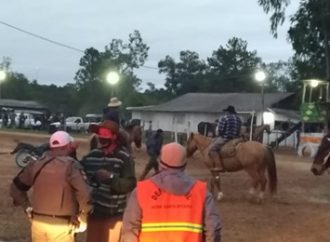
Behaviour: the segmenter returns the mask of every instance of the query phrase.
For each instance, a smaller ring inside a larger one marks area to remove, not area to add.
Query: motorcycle
[[[30,161],[34,160],[38,160],[42,155],[45,151],[49,150],[49,145],[50,144],[46,143],[39,145],[33,145],[26,143],[22,142],[18,142],[16,147],[15,148],[10,154],[14,155],[15,154],[16,154],[15,159],[16,164],[20,167],[23,168],[27,166]]]
[[[50,148],[48,143],[46,143],[39,145],[33,145],[26,143],[22,142],[18,142],[17,145],[14,150],[9,153],[13,155],[16,154],[15,159],[16,164],[20,167],[22,168],[26,167],[29,163],[30,162],[34,160],[38,160],[44,153],[45,152],[49,150]],[[71,154],[69,155],[73,158],[77,160],[77,156],[76,149],[73,149]]]

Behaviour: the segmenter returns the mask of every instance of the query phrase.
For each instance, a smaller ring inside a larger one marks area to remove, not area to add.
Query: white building
[[[166,131],[184,133],[197,132],[197,125],[201,122],[213,122],[223,114],[223,110],[229,105],[234,106],[237,112],[241,117],[244,123],[252,114],[256,116],[256,125],[261,124],[262,106],[262,97],[260,93],[187,93],[168,102],[154,106],[132,107],[126,109],[132,112],[132,119],[140,119],[146,130],[150,126],[147,124],[151,121],[153,130],[160,128]],[[290,122],[294,123],[299,122],[299,117],[296,111],[280,109],[284,102],[288,102],[293,97],[294,93],[264,93],[264,110],[273,114],[274,120],[270,122],[271,129],[278,128],[282,122]]]

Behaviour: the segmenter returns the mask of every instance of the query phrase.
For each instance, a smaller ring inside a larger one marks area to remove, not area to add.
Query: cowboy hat
[[[114,97],[110,99],[110,101],[107,106],[110,107],[118,107],[122,105],[122,102],[116,97]]]
[[[224,112],[235,113],[236,113],[234,106],[229,105],[226,109],[223,109]]]

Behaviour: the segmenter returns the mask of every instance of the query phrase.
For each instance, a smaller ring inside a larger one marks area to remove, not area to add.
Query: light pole
[[[261,98],[262,110],[261,123],[263,126],[264,122],[264,116],[263,118],[264,112],[264,84],[266,77],[266,73],[264,71],[260,70],[256,72],[254,78],[255,76],[255,80],[259,82],[260,84],[261,82]]]
[[[0,100],[1,98],[1,83],[5,80],[7,75],[5,71],[1,70],[0,71]]]
[[[114,90],[115,86],[119,81],[120,78],[118,73],[114,71],[110,71],[106,76],[106,79],[108,83],[112,86],[111,89],[111,96],[113,97],[115,94]]]

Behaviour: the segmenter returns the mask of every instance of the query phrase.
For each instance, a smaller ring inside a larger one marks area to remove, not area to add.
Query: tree
[[[108,100],[111,92],[111,88],[115,88],[115,95],[122,99],[126,103],[125,99],[128,99],[130,95],[132,95],[140,85],[141,81],[134,73],[134,69],[141,67],[144,64],[147,57],[149,48],[143,41],[139,31],[134,31],[129,37],[128,43],[126,43],[122,40],[118,39],[114,39],[106,46],[104,52],[91,48],[87,49],[84,56],[80,59],[80,68],[77,72],[75,78],[78,89],[78,99],[80,100],[81,106],[80,112],[89,112],[97,110],[101,110]],[[111,70],[116,70],[120,75],[120,82],[114,87],[110,86],[106,81],[106,75]]]
[[[213,52],[211,57],[207,59],[209,66],[209,72],[208,77],[210,84],[209,84],[213,91],[220,92],[232,92],[234,91],[239,92],[244,91],[249,92],[257,90],[257,85],[254,80],[253,74],[258,67],[262,64],[261,58],[257,56],[257,51],[249,51],[247,47],[248,43],[241,39],[234,37],[228,41],[225,47],[221,46],[217,50]]]
[[[291,26],[289,30],[289,37],[293,47],[295,54],[293,59],[296,70],[294,73],[294,78],[296,79],[317,78],[330,80],[330,55],[329,44],[330,22],[330,5],[328,0],[310,0],[308,1],[302,1],[296,14],[291,19]]]
[[[199,55],[195,52],[187,50],[180,52],[180,62],[176,63],[172,57],[166,55],[165,59],[160,61],[158,65],[160,73],[166,73],[166,78],[165,87],[174,95],[180,95],[189,92],[195,92],[200,91],[203,84],[200,79],[202,79],[206,69],[206,65],[204,61],[199,59]]]
[[[175,61],[172,57],[168,56],[166,56],[164,60],[159,61],[158,65],[159,69],[159,73],[166,73],[165,86],[167,88],[170,93],[174,94],[178,93],[178,91],[180,87],[180,82],[177,71],[177,65]]]
[[[277,35],[277,29],[279,25],[282,25],[285,19],[285,11],[290,2],[290,0],[258,0],[258,4],[263,7],[263,9],[266,14],[271,13],[270,21],[271,23],[271,32],[276,39]]]
[[[296,81],[291,79],[292,72],[294,67],[292,61],[293,60],[286,61],[288,62],[280,61],[266,64],[265,69],[267,73],[268,86],[267,84],[266,89],[266,90],[270,92],[272,91],[291,92],[297,92],[299,89],[299,82]]]

